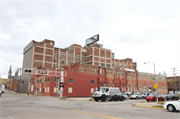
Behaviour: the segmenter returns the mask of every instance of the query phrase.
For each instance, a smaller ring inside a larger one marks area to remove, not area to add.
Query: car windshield
[[[150,94],[149,96],[154,96],[154,94]]]
[[[100,88],[99,91],[103,91],[101,92],[105,91],[106,88]]]
[[[133,95],[138,95],[138,93],[134,93]]]

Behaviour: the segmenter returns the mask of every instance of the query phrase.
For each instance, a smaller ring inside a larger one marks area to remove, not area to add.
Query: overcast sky
[[[178,9],[179,0],[125,0],[111,1],[113,0],[84,1],[86,0],[81,1],[45,0],[23,0],[1,0],[1,33],[0,56],[1,60],[0,65],[0,71],[1,77],[6,78],[11,64],[12,66],[13,76],[17,68],[22,67],[23,61],[23,49],[31,40],[40,41],[46,39],[55,40],[55,47],[64,48],[69,46],[75,43],[84,46],[86,39],[96,34],[100,34],[100,39],[99,43],[103,44],[104,48],[111,49],[115,54],[115,58],[118,59],[132,58],[133,62],[137,62],[137,71],[144,72],[154,73],[154,68],[153,64],[144,64],[144,62],[150,62],[155,63],[156,73],[157,73],[165,71],[168,76],[172,76],[172,68],[176,68],[178,73],[177,75],[180,75],[180,60],[179,15],[180,13]]]

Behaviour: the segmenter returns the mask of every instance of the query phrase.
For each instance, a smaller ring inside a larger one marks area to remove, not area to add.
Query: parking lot
[[[131,104],[136,103],[144,101],[143,99],[135,100],[137,99],[129,100],[130,99],[123,101],[111,101],[101,102],[89,101],[89,98],[69,98],[69,100],[62,100],[55,97],[35,96],[30,96],[21,94],[17,94],[13,92],[11,92],[5,91],[5,92],[0,99],[0,108],[1,112],[0,117],[2,119],[30,119],[34,118],[39,119],[39,118],[48,119],[55,119],[60,118],[67,119],[71,118],[76,119],[82,118],[87,119],[103,119],[107,118],[118,119],[164,119],[179,119],[180,117],[180,113],[178,112],[171,113],[166,110],[156,109],[146,108],[136,107]]]

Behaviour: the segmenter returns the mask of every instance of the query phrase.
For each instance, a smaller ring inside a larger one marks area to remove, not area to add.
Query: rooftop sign
[[[95,42],[99,41],[99,34],[98,34],[96,35],[95,35],[87,39],[86,39],[85,43],[86,41],[86,46],[90,46],[89,45],[94,43]]]

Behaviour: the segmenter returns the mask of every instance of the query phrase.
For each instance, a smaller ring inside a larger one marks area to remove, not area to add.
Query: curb
[[[133,106],[145,108],[149,108],[160,109],[165,110],[167,109],[157,107],[153,107],[145,106],[141,106],[134,104],[131,105]]]

